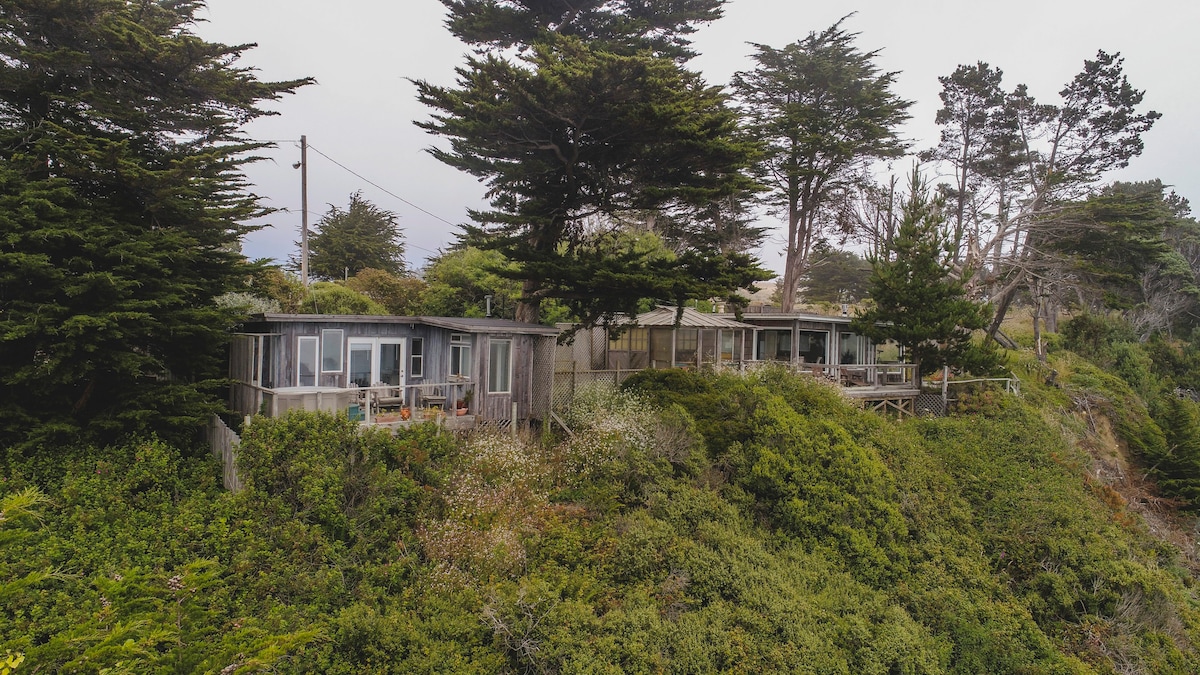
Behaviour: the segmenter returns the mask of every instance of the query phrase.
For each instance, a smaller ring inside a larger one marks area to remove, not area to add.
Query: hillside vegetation
[[[17,672],[134,673],[368,672],[543,673],[1200,673],[1200,624],[1192,554],[1158,537],[1105,473],[1103,451],[1121,454],[1129,472],[1141,459],[1175,449],[1129,382],[1062,350],[1050,354],[1056,386],[1045,385],[1045,368],[1017,360],[1013,369],[1026,380],[1022,398],[984,390],[962,396],[957,417],[899,422],[852,408],[832,388],[770,368],[747,376],[647,370],[620,392],[597,390],[577,401],[568,423],[575,436],[516,439],[480,433],[460,442],[427,424],[390,437],[333,417],[298,413],[281,420],[256,419],[244,432],[241,459],[247,490],[236,495],[220,490],[216,465],[148,438],[117,447],[8,458],[0,534],[0,649],[25,655]]]

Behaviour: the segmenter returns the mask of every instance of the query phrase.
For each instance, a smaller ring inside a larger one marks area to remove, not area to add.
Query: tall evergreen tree
[[[525,48],[545,41],[552,36],[570,36],[586,42],[603,51],[630,54],[647,51],[659,56],[683,60],[693,56],[687,36],[695,32],[697,24],[719,19],[724,0],[532,0],[440,0],[451,10],[447,25],[455,36],[470,44],[484,47],[504,49],[511,47]]]
[[[823,241],[814,246],[813,259],[806,273],[800,280],[801,289],[800,293],[806,302],[851,303],[859,301],[867,295],[871,266],[868,260],[851,251],[840,250]]]
[[[0,272],[0,446],[43,446],[80,439],[103,441],[125,431],[185,432],[196,428],[205,414],[220,407],[214,398],[228,318],[212,299],[243,282],[249,268],[238,250],[244,220],[262,211],[245,191],[240,169],[256,146],[238,133],[240,125],[265,113],[258,105],[306,82],[259,82],[249,70],[232,65],[250,45],[230,46],[205,42],[190,31],[202,1],[11,0],[0,11]]]
[[[1061,293],[1080,303],[1085,311],[1119,310],[1144,340],[1152,332],[1168,328],[1178,315],[1193,307],[1200,292],[1196,283],[1196,273],[1179,249],[1179,240],[1195,223],[1173,210],[1161,180],[1135,183],[1115,182],[1085,200],[1064,205],[1057,217],[1056,236],[1043,247],[1040,269],[1062,271]]]
[[[933,372],[945,365],[957,365],[963,362],[968,353],[972,331],[984,327],[988,318],[987,307],[973,302],[965,296],[962,281],[949,277],[951,248],[943,230],[943,201],[930,197],[918,171],[914,169],[910,182],[910,194],[903,207],[902,217],[887,257],[873,259],[870,283],[871,308],[855,317],[852,323],[853,330],[878,342],[893,340],[902,346],[908,361],[916,365],[918,387],[923,375]]]
[[[1015,179],[1014,175],[1024,163],[1019,155],[1008,154],[1017,143],[1012,137],[1016,130],[1001,87],[1002,71],[982,62],[971,65],[960,65],[951,75],[938,77],[943,89],[939,95],[943,105],[934,119],[942,128],[938,147],[924,154],[925,158],[948,162],[954,169],[954,184],[945,189],[951,205],[951,241],[955,262],[961,258],[968,235],[978,242],[982,215],[975,206],[981,202],[990,202],[988,188],[997,187],[1001,192]],[[1000,178],[999,185],[993,185],[993,178]],[[998,194],[997,199],[1003,200],[1002,194]]]
[[[348,207],[344,209],[332,205],[316,224],[314,233],[309,240],[310,259],[309,264],[310,273],[319,279],[332,280],[356,275],[364,269],[379,269],[395,275],[403,274],[405,270],[403,235],[394,213],[380,208],[363,198],[360,192],[351,195]]]
[[[677,222],[703,223],[703,212],[721,198],[743,193],[755,185],[745,173],[756,147],[738,135],[737,116],[726,104],[725,95],[676,63],[688,54],[683,36],[694,22],[715,17],[722,1],[584,2],[558,13],[559,3],[518,1],[476,2],[446,0],[452,12],[448,24],[460,37],[484,49],[519,46],[517,58],[497,51],[470,58],[455,89],[418,82],[420,99],[435,110],[432,120],[418,125],[450,140],[450,148],[431,151],[439,160],[486,180],[492,209],[471,213],[478,226],[468,230],[471,244],[498,251],[516,267],[512,277],[522,280],[522,297],[515,316],[522,321],[538,321],[541,299],[562,297],[585,324],[603,322],[619,313],[635,311],[640,298],[680,301],[688,298],[731,294],[765,275],[747,255],[724,253],[717,238],[676,237],[695,242],[673,260],[646,259],[636,246],[612,249],[612,243],[633,243],[593,223],[618,224],[620,215],[659,213]]]
[[[876,52],[862,52],[854,45],[856,35],[843,29],[840,21],[829,28],[780,49],[755,44],[756,70],[735,74],[733,84],[749,121],[750,131],[766,145],[758,166],[759,177],[771,188],[766,198],[785,221],[787,234],[781,304],[785,313],[793,308],[797,287],[809,264],[813,245],[821,239],[822,231],[836,221],[833,212],[858,185],[865,165],[869,160],[901,156],[906,146],[897,133],[897,127],[908,118],[907,108],[912,104],[891,92],[896,72],[880,72],[875,63]]]

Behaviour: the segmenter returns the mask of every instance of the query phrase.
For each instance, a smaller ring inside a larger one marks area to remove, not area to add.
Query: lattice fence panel
[[[946,408],[945,401],[940,394],[918,394],[915,403],[915,411],[918,416],[929,416],[944,417],[946,414]]]
[[[555,377],[553,372],[556,356],[557,345],[555,337],[540,337],[535,344],[533,359],[534,363],[533,371],[534,377],[531,401],[531,417],[538,419],[546,419],[553,408],[553,392]]]
[[[578,371],[564,371],[555,373],[555,377],[552,395],[552,407],[555,412],[561,412],[566,411],[577,393],[582,390],[592,386],[601,386],[614,387],[620,385],[624,380],[638,371],[632,370],[582,370]]]

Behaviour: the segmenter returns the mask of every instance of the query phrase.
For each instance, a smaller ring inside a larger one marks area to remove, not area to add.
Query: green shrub
[[[346,537],[350,521],[361,513],[386,514],[400,517],[402,524],[411,518],[415,508],[415,483],[388,465],[410,454],[385,429],[365,428],[341,415],[292,411],[278,419],[258,417],[244,430],[238,454],[238,469],[252,501],[274,517],[322,526],[335,537]]]

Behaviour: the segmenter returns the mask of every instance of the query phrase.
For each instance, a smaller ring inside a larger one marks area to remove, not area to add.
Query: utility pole
[[[301,275],[303,284],[306,288],[309,282],[308,247],[308,213],[307,190],[307,146],[306,135],[302,135],[300,139],[301,149],[301,158],[300,163],[302,190],[302,226],[301,249]]]

